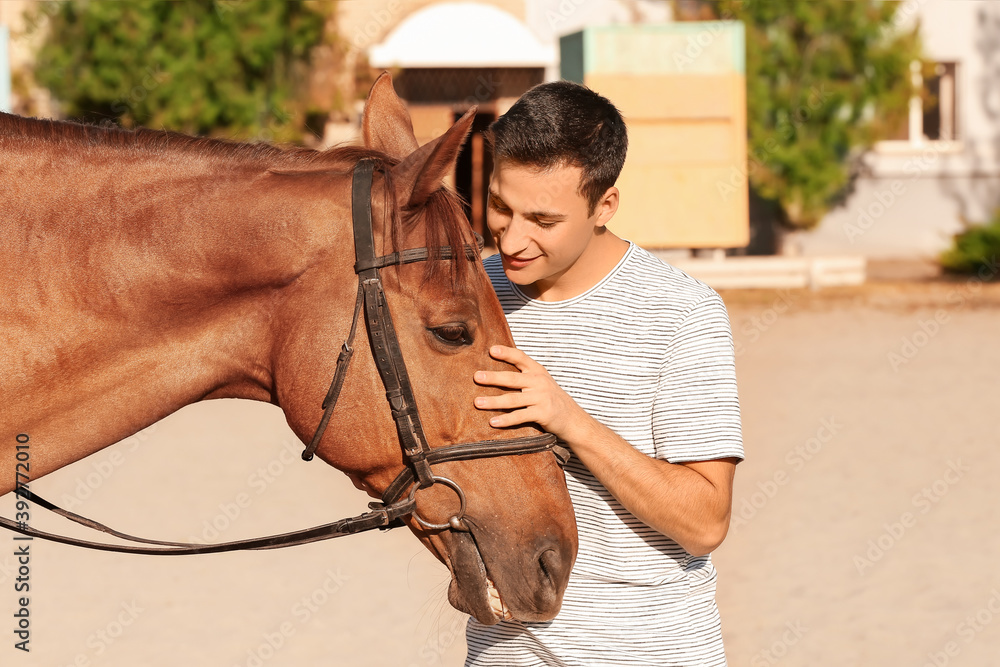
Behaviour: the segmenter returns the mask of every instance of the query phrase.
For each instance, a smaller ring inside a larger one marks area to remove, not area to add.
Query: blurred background
[[[993,572],[1000,541],[991,473],[999,462],[995,432],[1000,230],[1000,3],[983,0],[545,0],[199,1],[1,0],[0,5],[0,111],[318,148],[357,140],[364,97],[379,71],[390,70],[422,143],[440,134],[473,105],[479,111],[453,178],[474,227],[485,230],[485,196],[492,164],[481,133],[532,85],[560,77],[584,83],[616,103],[630,127],[630,154],[620,181],[623,205],[611,228],[721,291],[734,331],[747,458],[738,469],[731,533],[715,556],[727,654],[732,665],[993,665],[1000,649],[1000,577]],[[36,647],[30,655],[1,646],[2,664],[63,665],[459,665],[464,657],[463,619],[443,600],[447,574],[411,536],[399,531],[277,552],[153,560],[37,544]],[[125,530],[196,540],[232,539],[328,521],[364,509],[365,498],[337,473],[300,463],[297,444],[276,408],[234,400],[188,407],[138,435],[36,482],[36,491]],[[12,555],[0,560],[0,617],[14,608]]]

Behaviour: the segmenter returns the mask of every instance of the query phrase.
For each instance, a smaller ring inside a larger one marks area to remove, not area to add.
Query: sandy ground
[[[730,665],[993,665],[1000,652],[1000,595],[997,469],[997,370],[1000,366],[1000,286],[937,281],[871,284],[859,289],[724,293],[734,328],[747,457],[737,470],[733,528],[715,557],[720,574],[718,595]],[[12,536],[0,535],[0,658],[0,664],[63,667],[71,665],[228,667],[340,665],[461,666],[464,655],[463,618],[445,602],[446,571],[402,529],[272,552],[160,558],[95,553],[35,540],[31,546],[31,653],[14,650],[15,566]],[[217,401],[187,408],[134,437],[32,484],[36,492],[125,530],[176,539],[232,539],[311,525],[362,512],[367,500],[342,475],[318,462],[305,465],[278,409],[243,401]],[[34,513],[37,527],[63,526]],[[12,497],[6,496],[0,506],[9,517]]]

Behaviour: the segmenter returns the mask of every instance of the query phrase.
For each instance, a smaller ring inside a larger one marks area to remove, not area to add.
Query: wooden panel
[[[733,140],[733,124],[729,122],[633,122],[626,117],[629,137],[628,164],[633,167],[653,165],[698,165],[723,163],[736,164],[743,156],[737,154],[738,147]]]
[[[739,74],[704,75],[626,75],[588,74],[585,79],[586,85],[612,101],[627,118],[640,119],[728,119],[745,112],[738,105],[738,89],[742,88],[744,80]]]
[[[582,73],[584,83],[613,102],[622,111],[629,128],[629,153],[618,186],[621,192],[621,207],[609,227],[624,237],[650,248],[720,248],[745,246],[749,241],[749,221],[746,158],[745,44],[743,26],[737,22],[694,22],[659,25],[624,25],[587,28],[580,33],[562,38],[563,56],[571,61],[562,63],[564,73]]]
[[[454,114],[450,105],[424,105],[410,104],[408,107],[418,144],[422,145],[443,134],[454,124]]]
[[[665,248],[740,247],[749,244],[747,183],[738,170],[735,186],[733,166],[650,166],[639,169],[627,164],[618,182],[621,198],[620,207],[609,227],[614,233],[644,246]]]

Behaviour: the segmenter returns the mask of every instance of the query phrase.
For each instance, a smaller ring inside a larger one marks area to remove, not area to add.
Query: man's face
[[[496,165],[491,178],[487,222],[501,256],[505,272],[512,282],[527,289],[529,296],[540,298],[552,287],[570,286],[587,272],[580,264],[597,232],[606,223],[605,207],[599,204],[591,214],[587,201],[579,192],[582,171],[579,167],[566,165],[546,169],[501,162]]]

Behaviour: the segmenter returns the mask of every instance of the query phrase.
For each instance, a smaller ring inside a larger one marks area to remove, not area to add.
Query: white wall
[[[860,253],[872,258],[933,257],[951,244],[951,236],[970,224],[986,221],[1000,204],[1000,4],[986,0],[911,0],[902,7],[919,14],[925,54],[930,60],[959,62],[956,85],[958,134],[957,142],[928,142],[921,146],[883,144],[865,158],[871,174],[859,179],[845,206],[832,211],[815,231],[792,234],[787,244],[805,254]]]

